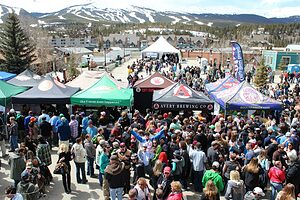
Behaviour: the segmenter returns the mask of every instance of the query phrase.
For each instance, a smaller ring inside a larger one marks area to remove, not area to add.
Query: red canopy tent
[[[163,89],[173,84],[174,84],[174,82],[160,74],[159,72],[155,72],[155,73],[148,77],[140,80],[135,83],[133,87],[134,89],[134,108],[140,110],[138,111],[143,111],[147,109],[152,107],[152,99],[153,91]]]

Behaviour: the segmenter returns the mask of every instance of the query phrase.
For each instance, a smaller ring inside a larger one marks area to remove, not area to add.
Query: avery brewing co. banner
[[[235,77],[239,81],[241,82],[245,80],[244,64],[243,57],[242,49],[240,45],[236,42],[231,42],[232,46],[232,54],[234,63]]]

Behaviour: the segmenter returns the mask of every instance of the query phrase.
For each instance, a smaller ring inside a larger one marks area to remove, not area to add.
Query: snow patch
[[[32,28],[37,27],[38,27],[38,24],[30,24],[30,27],[34,27]]]
[[[175,16],[168,16],[171,18],[175,20],[176,21],[172,21],[172,24],[174,24],[178,23],[181,19]]]
[[[129,12],[129,16],[130,16],[137,19],[139,22],[139,23],[143,23],[146,21],[144,19],[137,17],[135,12],[131,12],[130,14]]]
[[[41,20],[38,20],[38,23],[41,24],[46,24],[46,22]]]
[[[238,27],[242,24],[237,24],[236,27]]]
[[[210,22],[206,25],[210,27],[213,25],[213,22]]]
[[[185,16],[182,16],[182,18],[188,21],[191,21],[191,19]]]
[[[61,15],[57,17],[60,19],[63,20],[67,19],[65,18]]]
[[[199,21],[193,21],[197,24],[200,25],[204,25],[204,23]]]

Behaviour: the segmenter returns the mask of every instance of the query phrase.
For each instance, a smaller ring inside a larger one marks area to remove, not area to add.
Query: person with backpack
[[[174,158],[173,160],[172,158],[172,162],[171,164],[172,168],[172,172],[174,179],[174,181],[181,181],[182,177],[183,169],[185,166],[184,160],[179,150],[175,150],[173,154]]]

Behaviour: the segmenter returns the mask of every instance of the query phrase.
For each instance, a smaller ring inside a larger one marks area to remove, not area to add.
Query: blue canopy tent
[[[228,77],[219,80],[213,83],[206,84],[205,87],[205,88],[208,93],[215,92],[219,92],[228,89],[237,85],[240,83],[237,79],[232,76],[228,76]]]
[[[293,72],[299,73],[300,71],[300,64],[289,64],[287,67],[287,72],[290,73],[295,73]]]
[[[213,98],[223,109],[228,110],[281,110],[282,106],[281,102],[279,102],[266,96],[259,92],[248,83],[249,82],[244,81],[238,85],[231,88],[230,89],[217,92],[213,92],[209,94],[211,98]]]
[[[11,79],[15,77],[16,75],[17,74],[13,74],[8,72],[0,71],[0,80],[6,81]]]

